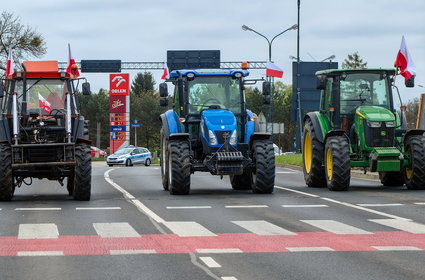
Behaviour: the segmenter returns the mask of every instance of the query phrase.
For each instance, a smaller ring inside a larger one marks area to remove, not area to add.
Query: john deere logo
[[[381,131],[380,134],[382,136],[386,136],[387,134],[387,132],[385,131]]]

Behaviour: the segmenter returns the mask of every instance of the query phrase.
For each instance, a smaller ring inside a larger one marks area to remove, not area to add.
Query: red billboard
[[[119,74],[110,74],[110,95],[122,95],[126,96],[130,94],[130,86],[129,88],[130,83],[130,79],[129,74],[126,74],[123,73]]]
[[[110,98],[110,113],[126,113],[126,96],[120,95],[111,95]]]

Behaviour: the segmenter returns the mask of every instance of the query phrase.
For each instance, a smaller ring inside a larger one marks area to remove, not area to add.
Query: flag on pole
[[[5,75],[7,79],[8,78],[11,77],[14,73],[14,63],[12,53],[12,49],[13,48],[9,47],[8,59],[7,60],[6,67],[6,71]]]
[[[169,70],[167,65],[168,64],[164,63],[164,68],[163,73],[161,77],[162,80],[166,80],[170,78]]]
[[[266,75],[269,76],[278,78],[282,78],[283,76],[284,71],[276,65],[269,61],[267,61],[266,66]]]
[[[51,110],[51,104],[39,93],[38,92],[39,102],[39,106],[45,113],[50,114]]]
[[[405,78],[405,82],[406,86],[411,85],[413,86],[414,78],[416,74],[416,69],[411,56],[407,48],[404,36],[402,36],[402,39],[400,49],[398,52],[395,63],[394,64],[395,67],[400,70],[399,74],[403,76]]]
[[[69,57],[68,62],[69,60],[68,68],[67,66],[66,72],[70,74],[72,77],[77,78],[80,76],[80,71],[79,73],[78,67],[76,63],[74,58],[72,56],[71,51],[70,44],[68,44],[69,53]]]

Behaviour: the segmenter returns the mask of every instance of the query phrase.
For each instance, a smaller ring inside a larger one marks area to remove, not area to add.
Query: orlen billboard
[[[130,104],[129,100],[130,90],[130,78],[129,74],[119,73],[121,74],[110,74],[110,148],[111,154],[123,147],[129,145],[129,134]]]

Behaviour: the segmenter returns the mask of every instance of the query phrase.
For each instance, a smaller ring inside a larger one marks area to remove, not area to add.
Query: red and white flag
[[[276,65],[269,61],[267,61],[266,66],[266,75],[269,76],[278,78],[282,78],[283,76],[284,71]]]
[[[69,57],[68,62],[69,60],[68,68],[67,66],[66,72],[70,74],[72,77],[77,78],[80,76],[80,71],[79,73],[78,67],[76,63],[74,58],[72,56],[71,51],[70,44],[68,44],[69,52]]]
[[[43,109],[44,112],[50,114],[51,110],[51,104],[39,93],[38,92],[39,102],[39,107]]]
[[[394,66],[400,70],[400,74],[405,78],[405,82],[406,82],[416,75],[416,68],[414,64],[411,56],[407,48],[404,36],[402,38],[400,49],[397,55],[396,60],[394,64]]]
[[[170,78],[170,75],[168,67],[166,63],[164,63],[164,68],[163,73],[161,77],[162,80],[166,80]]]
[[[12,53],[12,49],[13,48],[9,47],[8,59],[7,60],[6,67],[6,71],[5,75],[7,79],[8,78],[11,77],[14,73],[14,63]]]

